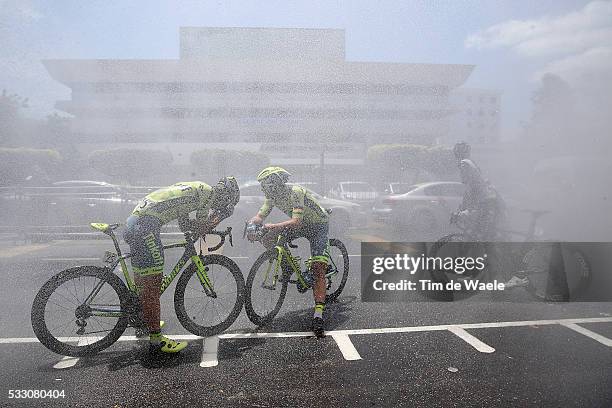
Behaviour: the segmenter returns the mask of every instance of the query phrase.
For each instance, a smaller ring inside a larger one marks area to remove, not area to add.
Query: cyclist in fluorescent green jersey
[[[193,231],[200,235],[204,235],[224,219],[231,215],[240,195],[236,180],[232,177],[224,177],[213,187],[199,181],[178,183],[152,192],[139,202],[128,219],[124,239],[130,245],[131,259],[136,284],[143,311],[143,318],[148,328],[150,339],[150,350],[168,353],[175,353],[186,347],[187,342],[176,342],[160,334],[160,290],[164,265],[163,247],[160,236],[161,226],[177,219],[181,231]],[[196,212],[195,221],[188,216],[191,212]]]
[[[288,239],[290,240],[300,237],[306,237],[310,243],[311,255],[311,272],[314,276],[313,294],[315,303],[315,307],[312,324],[312,329],[317,336],[322,336],[324,332],[323,312],[325,307],[326,289],[325,274],[328,262],[328,228],[329,215],[313,196],[303,186],[286,186],[290,173],[279,167],[268,167],[261,171],[257,178],[266,197],[265,201],[255,217],[251,218],[252,223],[261,224],[275,206],[289,216],[290,220],[278,223],[264,225],[270,232],[264,236],[263,244],[269,249],[275,245],[278,235],[285,228],[289,229]]]

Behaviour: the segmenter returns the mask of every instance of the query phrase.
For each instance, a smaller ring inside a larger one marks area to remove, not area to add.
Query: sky
[[[491,0],[367,1],[355,0],[333,1],[162,1],[0,0],[0,88],[31,98],[30,106],[25,113],[33,117],[42,117],[52,112],[55,100],[70,99],[69,89],[51,79],[40,62],[43,58],[150,59],[177,59],[179,51],[179,26],[337,28],[345,30],[347,60],[388,62],[473,64],[477,67],[466,83],[466,87],[502,90],[502,133],[506,138],[516,134],[531,114],[530,96],[543,72],[555,72],[570,82],[579,82],[590,75],[612,71],[612,1],[538,0]]]

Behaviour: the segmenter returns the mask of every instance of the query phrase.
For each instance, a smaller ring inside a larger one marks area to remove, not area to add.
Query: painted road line
[[[578,325],[574,323],[561,323],[561,325],[573,330],[579,333],[599,342],[609,347],[612,347],[612,339],[610,339],[592,331]]]
[[[460,328],[465,330],[474,329],[552,325],[567,325],[587,323],[612,323],[612,317],[604,317],[602,318],[580,318],[545,320],[521,321],[453,324],[444,325],[426,326],[393,327],[389,328],[359,329],[337,330],[327,331],[325,335],[357,335],[435,331],[448,330],[451,328]],[[314,333],[310,332],[272,332],[268,333],[264,332],[256,333],[229,333],[218,335],[220,339],[276,338],[283,337],[312,337]],[[39,340],[35,338],[0,338],[0,344],[36,343]],[[181,340],[197,340],[202,339],[202,337],[194,335],[172,335],[172,337]],[[57,339],[62,342],[73,342],[78,340],[78,337],[65,337]],[[135,336],[123,336],[117,341],[133,341],[138,340]],[[95,339],[88,337],[83,340],[88,341]],[[581,333],[588,330],[580,327]]]
[[[219,336],[212,336],[204,339],[203,342],[202,354],[201,358],[200,367],[213,367],[218,365],[218,354]]]
[[[94,261],[98,261],[102,262],[101,257],[97,257],[99,258],[42,258],[41,260],[45,262],[58,262],[77,261],[90,262]]]
[[[350,361],[357,360],[362,360],[360,355],[354,346],[348,335],[340,334],[333,334],[330,336],[334,339],[338,346],[345,359]]]
[[[495,348],[491,347],[474,336],[472,335],[462,328],[458,327],[452,327],[452,326],[448,328],[448,332],[449,331],[457,336],[469,344],[473,347],[478,351],[484,353],[491,353],[495,352]]]
[[[74,357],[66,356],[61,360],[53,366],[53,368],[58,369],[64,369],[72,367],[76,365],[79,360],[79,358],[78,357]],[[77,346],[81,346],[85,345],[89,343],[88,338],[82,338],[77,344]]]
[[[9,247],[0,249],[0,259],[4,259],[16,257],[30,253],[35,252],[39,250],[47,248],[51,246],[51,244],[29,244],[31,245]]]

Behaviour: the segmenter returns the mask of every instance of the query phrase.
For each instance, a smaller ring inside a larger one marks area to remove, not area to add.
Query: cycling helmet
[[[456,143],[453,149],[453,152],[456,158],[462,160],[460,159],[465,159],[470,157],[471,148],[469,144],[463,141]]]
[[[231,177],[225,177],[219,180],[217,184],[213,188],[213,201],[211,206],[216,209],[226,209],[229,207],[234,207],[238,202],[240,198],[240,193],[238,184],[235,178],[230,176]]]
[[[261,171],[257,177],[257,181],[262,182],[265,180],[268,182],[272,182],[272,180],[276,181],[283,184],[287,182],[289,177],[291,174],[284,169],[280,167],[275,166],[271,166],[266,168]]]
[[[257,177],[257,181],[259,181],[262,187],[263,192],[267,196],[273,195],[279,192],[283,189],[291,174],[284,169],[280,167],[275,166],[271,166],[266,168],[261,171]]]

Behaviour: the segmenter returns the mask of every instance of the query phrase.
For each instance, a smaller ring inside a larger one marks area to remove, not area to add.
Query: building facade
[[[278,163],[288,162],[309,165],[318,163],[321,151],[325,149],[327,164],[352,165],[363,163],[367,146],[382,143],[413,143],[432,144],[448,138],[452,115],[456,111],[450,99],[451,92],[464,83],[474,68],[470,65],[358,62],[346,61],[344,31],[327,29],[225,28],[185,27],[180,29],[180,58],[176,60],[44,60],[44,65],[53,78],[71,88],[71,100],[58,101],[56,107],[74,116],[73,131],[84,149],[113,145],[157,146],[173,152],[175,161],[188,162],[188,151],[196,146],[214,145],[266,152]]]
[[[450,102],[456,111],[451,117],[450,121],[453,132],[448,134],[448,139],[443,142],[453,142],[457,140],[463,140],[475,145],[489,145],[499,142],[500,136],[500,128],[501,92],[495,90],[460,88],[453,91],[450,96]]]

